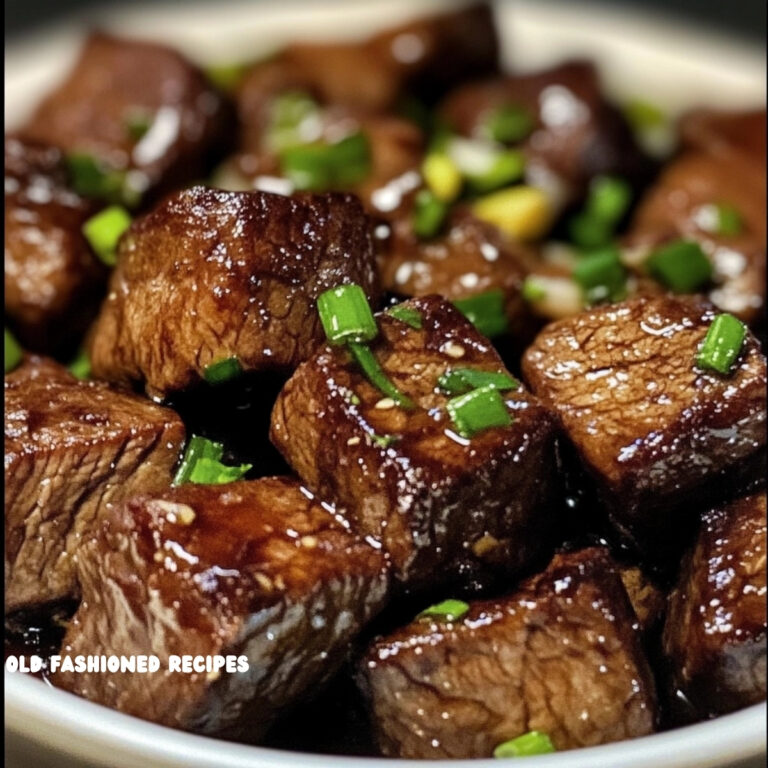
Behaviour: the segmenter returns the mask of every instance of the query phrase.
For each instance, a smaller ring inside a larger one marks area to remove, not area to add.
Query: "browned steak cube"
[[[151,212],[135,221],[119,245],[118,262],[92,338],[92,363],[94,374],[112,381],[142,382],[151,396],[161,396],[201,380],[208,365],[235,356],[244,370],[265,369],[289,370],[308,357],[324,336],[314,304],[320,292],[343,283],[359,283],[374,303],[380,299],[369,222],[358,199],[350,195],[298,196],[294,198],[259,192],[227,192],[195,187],[171,195]]]
[[[384,558],[378,550],[352,536],[335,518],[328,506],[318,503],[291,478],[269,478],[216,486],[184,485],[159,494],[138,496],[114,507],[80,557],[79,574],[84,596],[63,643],[63,654],[156,654],[161,661],[158,672],[141,674],[58,672],[53,682],[88,699],[158,723],[209,734],[260,736],[279,711],[328,679],[343,659],[350,640],[384,603],[388,582]],[[240,671],[208,669],[193,675],[174,670],[172,656],[240,656]]]
[[[467,613],[452,621],[421,616],[404,628],[373,643],[363,662],[359,677],[367,695],[379,745],[385,755],[404,758],[489,758],[497,745],[533,730],[547,733],[558,751],[647,735],[654,731],[656,712],[654,683],[634,626],[635,618],[614,565],[602,549],[588,549],[565,555],[557,555],[545,571],[525,581],[508,597],[471,604]]]
[[[526,174],[529,182],[546,186],[565,204],[582,195],[591,177],[601,174],[613,174],[623,176],[633,181],[642,181],[649,173],[649,163],[636,145],[631,131],[619,112],[604,100],[596,68],[590,62],[574,60],[540,72],[510,76],[463,86],[448,97],[441,107],[441,113],[446,122],[461,134],[468,136],[484,136],[486,120],[495,109],[505,106],[519,107],[528,111],[534,122],[533,130],[523,143],[527,161]]]
[[[649,554],[662,551],[683,521],[683,506],[693,510],[695,496],[735,472],[765,446],[765,409],[766,363],[755,338],[749,332],[729,376],[697,367],[697,353],[717,312],[700,298],[661,295],[591,309],[574,317],[552,323],[543,330],[523,358],[523,372],[534,393],[558,412],[565,432],[596,480],[618,529]]]
[[[80,545],[105,507],[141,490],[151,492],[167,487],[184,438],[184,427],[175,413],[136,396],[113,391],[103,383],[78,381],[54,361],[31,357],[5,378],[5,612],[79,595],[75,574]]]
[[[208,158],[221,138],[227,123],[225,104],[221,97],[206,81],[202,73],[173,49],[154,43],[117,38],[103,33],[94,33],[87,39],[76,63],[64,81],[45,98],[20,131],[27,138],[57,146],[67,152],[89,153],[114,169],[131,171],[130,186],[134,192],[166,190],[195,179],[205,172]]]
[[[764,174],[766,161],[766,110],[736,111],[697,109],[683,115],[679,123],[682,144],[687,148],[706,152],[720,158],[726,162],[740,161],[751,167],[753,172]]]
[[[97,312],[106,279],[106,269],[93,254],[81,231],[84,223],[95,211],[95,206],[68,188],[61,153],[53,147],[26,142],[14,137],[5,138],[5,314],[13,329],[26,348],[44,352],[67,352],[77,341]]]
[[[489,342],[448,302],[434,296],[406,301],[399,308],[415,313],[417,329],[386,312],[377,315],[380,333],[371,348],[386,376],[415,404],[411,411],[398,406],[373,385],[342,347],[324,347],[299,368],[283,389],[272,412],[271,440],[310,489],[344,507],[353,529],[380,541],[394,563],[399,579],[412,587],[435,581],[466,580],[478,569],[514,571],[528,563],[547,541],[550,525],[547,507],[555,462],[552,418],[536,399],[520,389],[503,393],[512,424],[486,429],[467,439],[459,436],[446,410],[447,396],[438,386],[438,379],[449,370],[463,368],[506,373],[503,363]]]
[[[677,586],[670,595],[663,640],[665,652],[669,659],[675,685],[694,706],[702,717],[729,712],[766,699],[766,496],[764,492],[710,510],[704,514],[698,540],[684,562]]]

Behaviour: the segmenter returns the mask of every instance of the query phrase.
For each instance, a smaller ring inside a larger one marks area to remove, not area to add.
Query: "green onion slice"
[[[470,438],[482,431],[490,428],[508,426],[512,423],[512,419],[498,390],[493,386],[485,386],[449,400],[446,405],[448,412],[459,435],[466,438]]]
[[[275,97],[270,106],[270,124],[266,134],[266,140],[270,150],[278,153],[286,149],[308,143],[308,136],[319,131],[320,108],[316,101],[307,93],[303,91],[286,91]]]
[[[627,211],[632,198],[632,190],[630,186],[624,179],[607,176],[601,176],[595,178],[591,183],[586,205],[586,211],[587,215],[611,224],[616,224],[624,215]]]
[[[681,239],[670,242],[656,249],[646,260],[646,267],[651,275],[668,288],[677,293],[692,293],[704,287],[710,280],[712,276],[712,265],[710,261],[696,242]]]
[[[400,304],[392,307],[386,310],[387,314],[404,323],[416,330],[422,329],[422,314],[417,310]]]
[[[232,482],[241,478],[253,466],[249,464],[244,464],[237,467],[228,467],[220,462],[223,452],[223,444],[199,436],[193,435],[188,444],[178,470],[172,484],[178,486],[189,482],[201,484],[220,484]]]
[[[339,285],[322,293],[317,300],[318,312],[328,341],[333,344],[340,344],[351,341],[360,342],[370,341],[378,335],[378,328],[366,296],[362,288],[356,284]]]
[[[141,108],[136,108],[129,111],[125,119],[125,128],[131,138],[135,141],[140,141],[149,130],[153,122],[153,116],[148,112]]]
[[[568,221],[568,231],[570,240],[578,247],[589,250],[602,247],[610,243],[613,235],[613,228],[612,223],[583,211],[571,217]]]
[[[141,195],[130,183],[128,175],[125,170],[117,169],[111,167],[101,160],[86,152],[73,152],[65,155],[65,161],[71,186],[79,195],[89,198],[103,199],[108,201],[125,205],[132,208],[139,204]]]
[[[453,302],[457,308],[477,329],[481,333],[489,338],[501,335],[508,330],[508,320],[505,310],[505,298],[503,293],[499,288],[464,299],[457,300]]]
[[[370,432],[372,433],[367,433],[371,440],[378,446],[383,448],[387,448],[401,439],[401,435],[394,435],[390,434],[380,435]]]
[[[441,200],[428,189],[421,189],[415,197],[412,218],[413,231],[419,238],[428,239],[435,237],[441,229],[449,210],[449,206],[446,202]]]
[[[234,91],[240,83],[248,70],[248,65],[243,63],[218,63],[207,66],[204,71],[207,78],[216,88],[226,93],[230,93]]]
[[[739,210],[731,204],[709,204],[699,207],[694,215],[694,220],[702,230],[721,236],[737,236],[743,231],[743,221]]]
[[[5,368],[6,374],[15,369],[21,361],[23,356],[23,352],[21,347],[10,331],[6,327],[5,332],[4,348]]]
[[[484,131],[492,140],[506,144],[513,144],[524,140],[532,131],[535,125],[535,121],[531,113],[522,106],[514,104],[505,104],[498,107],[489,115],[484,124]]]
[[[633,99],[626,103],[623,108],[623,114],[632,127],[637,131],[645,131],[665,125],[667,121],[666,115],[662,109],[656,105],[648,101],[641,99]]]
[[[114,205],[106,208],[86,221],[82,229],[83,233],[93,250],[103,263],[110,267],[115,266],[117,259],[116,254],[117,246],[121,237],[130,226],[132,221],[130,214],[121,206]]]
[[[438,378],[438,386],[444,391],[451,395],[463,394],[484,387],[491,387],[500,391],[513,390],[520,386],[519,382],[509,375],[505,373],[466,368],[455,368],[447,371]]]
[[[548,734],[537,731],[530,731],[518,737],[504,742],[496,747],[493,754],[494,758],[505,758],[531,756],[552,753],[556,751]]]
[[[69,363],[68,368],[69,372],[76,378],[82,380],[88,380],[91,376],[91,364],[87,349],[83,346],[78,352],[74,359]]]
[[[746,325],[729,313],[717,314],[708,330],[702,346],[695,361],[699,367],[716,371],[725,375],[729,374],[734,363],[741,352],[746,335]]]
[[[217,384],[225,382],[237,377],[244,371],[236,355],[228,358],[217,361],[205,367],[204,372],[204,377],[207,382],[213,384]]]
[[[543,300],[547,294],[546,289],[538,282],[536,278],[532,276],[527,276],[524,281],[522,288],[522,296],[526,302],[533,303]]]
[[[587,303],[592,304],[602,301],[619,301],[626,297],[626,283],[627,273],[620,259],[620,254],[617,248],[607,248],[582,257],[573,270],[572,277],[582,287]]]
[[[520,180],[525,172],[525,162],[522,152],[515,150],[506,150],[498,154],[488,169],[482,173],[466,173],[466,179],[475,192],[483,193],[492,191],[509,185]]]
[[[348,347],[353,357],[365,374],[371,384],[393,400],[401,407],[407,410],[413,409],[415,405],[412,400],[402,393],[386,375],[375,356],[368,346],[355,342],[349,342]]]
[[[466,615],[470,607],[466,602],[454,599],[448,599],[437,604],[431,606],[418,614],[417,618],[421,619],[423,618],[438,619],[450,622],[459,620]]]

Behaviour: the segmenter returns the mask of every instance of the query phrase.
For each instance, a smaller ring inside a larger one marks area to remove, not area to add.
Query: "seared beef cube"
[[[433,296],[404,302],[399,310],[415,313],[417,329],[386,312],[377,315],[380,333],[370,348],[386,376],[415,406],[407,411],[373,385],[343,347],[324,347],[298,369],[280,394],[273,410],[271,440],[311,490],[343,507],[354,530],[380,541],[394,563],[400,581],[414,588],[445,581],[466,582],[495,572],[513,572],[525,566],[547,543],[551,525],[547,506],[555,463],[552,418],[536,399],[518,389],[502,393],[512,424],[483,430],[469,439],[460,437],[446,410],[447,396],[438,386],[438,379],[449,370],[464,368],[505,373],[503,363],[489,342],[450,303]]]
[[[670,596],[663,640],[665,652],[669,659],[675,685],[697,709],[702,717],[726,713],[766,699],[766,496],[764,492],[710,510],[704,514],[701,529],[695,546],[684,562],[677,586]]]
[[[718,157],[726,162],[741,161],[752,167],[753,172],[764,174],[766,161],[766,109],[749,111],[731,111],[704,109],[698,109],[685,114],[680,121],[681,142],[685,147],[705,152]]]
[[[615,566],[602,549],[588,549],[565,555],[557,555],[545,571],[525,581],[508,597],[471,604],[466,614],[452,620],[424,616],[372,645],[362,664],[360,678],[367,696],[380,748],[388,756],[425,759],[490,757],[498,745],[532,730],[547,733],[558,751],[647,735],[654,730],[656,711],[654,684],[634,626],[635,618]]]
[[[585,61],[571,61],[538,73],[511,76],[464,86],[447,98],[441,109],[442,117],[456,130],[464,136],[486,136],[486,122],[496,109],[507,106],[518,107],[528,111],[534,123],[534,128],[523,144],[527,160],[527,177],[529,182],[551,188],[554,197],[566,205],[583,195],[591,178],[601,174],[619,175],[639,184],[646,179],[650,170],[649,163],[637,146],[630,129],[619,112],[604,100],[597,72],[593,64]]]
[[[641,632],[648,634],[657,627],[664,614],[666,598],[664,591],[638,567],[625,565],[620,568],[620,576],[637,619]]]
[[[289,370],[308,357],[324,336],[314,303],[321,292],[342,283],[359,283],[375,303],[379,296],[369,221],[356,197],[338,194],[290,198],[261,192],[234,193],[194,187],[168,197],[150,213],[135,221],[120,243],[117,266],[112,275],[109,294],[96,323],[92,341],[92,365],[94,374],[108,380],[144,383],[149,394],[158,397],[201,380],[208,365],[236,356],[243,369]]]
[[[174,50],[154,43],[118,38],[97,32],[87,39],[77,61],[65,80],[46,97],[20,131],[24,137],[57,146],[69,153],[87,153],[113,170],[130,172],[127,181],[132,193],[167,191],[196,178],[206,172],[209,157],[222,137],[228,122],[226,108],[221,96],[208,84],[200,71]]]
[[[723,310],[737,315],[746,321],[753,322],[762,317],[765,305],[766,251],[766,204],[765,171],[761,165],[759,172],[748,166],[735,173],[737,165],[716,154],[688,152],[667,166],[654,186],[649,190],[637,209],[625,244],[632,249],[632,259],[642,263],[654,248],[672,240],[683,238],[697,242],[713,264],[713,283],[708,292],[710,300]],[[720,217],[723,205],[734,212],[736,219],[732,226],[721,230]]]
[[[405,93],[433,101],[459,82],[492,74],[498,70],[498,43],[490,6],[478,4],[465,9],[412,21],[390,30],[377,34],[362,42],[327,44],[294,43],[268,63],[257,65],[240,86],[238,103],[241,122],[247,125],[259,122],[266,96],[287,87],[309,89],[324,103],[355,107],[370,111],[391,110]]]
[[[526,246],[509,240],[495,227],[478,219],[466,210],[459,208],[453,211],[448,220],[445,234],[429,240],[420,240],[413,232],[410,219],[402,218],[394,224],[389,248],[381,260],[382,283],[385,289],[399,295],[411,297],[436,294],[451,300],[464,299],[492,291],[501,291],[510,331],[515,335],[522,334],[529,316],[521,291],[524,278],[534,259]]]
[[[717,311],[699,298],[662,296],[589,309],[574,317],[552,323],[543,330],[523,358],[523,373],[535,394],[557,411],[566,434],[594,477],[619,531],[648,555],[660,556],[669,545],[671,551],[697,494],[702,495],[734,473],[765,445],[765,406],[766,362],[754,337],[748,332],[740,354],[728,376],[698,367],[695,358]]]
[[[290,478],[267,478],[217,486],[185,485],[158,494],[137,496],[113,508],[83,552],[78,567],[84,598],[64,639],[63,654],[158,655],[161,669],[148,674],[58,672],[54,683],[90,700],[163,724],[208,734],[260,736],[279,711],[329,679],[342,660],[352,638],[380,609],[388,591],[385,559],[377,549],[355,538],[337,521],[330,508],[314,499]],[[190,674],[170,669],[173,656],[218,656],[246,657],[248,669],[234,672],[225,668]]]
[[[103,383],[78,381],[54,361],[31,357],[5,378],[5,612],[78,596],[75,567],[81,545],[98,516],[110,505],[141,490],[151,492],[167,487],[184,438],[184,427],[175,413],[136,396],[113,391]]]
[[[93,203],[85,200],[67,187],[61,153],[53,147],[25,142],[13,137],[5,138],[5,315],[24,347],[37,351],[67,353],[76,344],[97,311],[106,279],[106,269],[93,254],[82,233],[82,226],[95,211]]]

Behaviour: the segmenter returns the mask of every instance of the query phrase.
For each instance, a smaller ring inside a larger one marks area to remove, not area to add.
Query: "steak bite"
[[[5,379],[5,612],[78,596],[79,592],[74,571],[80,548],[94,521],[107,506],[140,490],[151,492],[167,487],[184,438],[184,426],[174,412],[133,395],[113,391],[103,383],[78,381],[59,365],[43,358],[29,357]]]
[[[529,183],[546,186],[564,206],[585,194],[590,178],[603,174],[620,175],[636,183],[644,182],[650,170],[650,164],[635,143],[631,130],[617,109],[605,101],[595,66],[587,61],[574,60],[537,73],[509,76],[463,86],[450,95],[441,106],[441,116],[460,134],[471,137],[487,138],[487,120],[497,109],[508,107],[523,108],[532,118],[532,130],[522,144],[527,159],[526,174]]]
[[[690,149],[706,152],[727,162],[740,161],[752,167],[752,171],[764,174],[766,159],[766,110],[732,111],[705,109],[697,109],[684,114],[679,123],[682,145]]]
[[[565,432],[596,481],[616,528],[649,556],[658,556],[679,534],[693,502],[739,472],[765,445],[765,405],[766,363],[755,338],[749,332],[728,376],[698,367],[697,353],[717,312],[701,299],[663,295],[590,309],[577,316],[552,323],[543,330],[523,358],[523,374],[535,394],[558,413]]]
[[[57,146],[67,153],[87,153],[113,170],[130,172],[125,180],[133,195],[169,190],[205,174],[212,153],[222,139],[229,120],[225,103],[199,70],[174,50],[154,43],[117,38],[103,33],[94,33],[85,42],[77,61],[65,80],[45,98],[20,131],[25,138]]]
[[[536,399],[518,389],[507,388],[498,406],[510,415],[512,424],[485,429],[466,440],[445,411],[449,398],[437,381],[450,370],[469,369],[506,374],[503,363],[489,342],[449,303],[433,295],[399,304],[398,312],[409,312],[410,324],[386,312],[378,314],[379,336],[370,347],[384,374],[414,405],[403,408],[373,385],[343,347],[323,347],[296,371],[279,396],[272,413],[271,440],[311,490],[343,507],[353,529],[380,542],[391,557],[399,580],[416,589],[439,580],[465,582],[498,572],[515,572],[529,563],[546,545],[552,530],[548,502],[553,485],[554,457],[552,418]]]
[[[324,336],[314,304],[319,293],[342,283],[359,283],[375,303],[379,297],[370,225],[358,200],[350,195],[299,196],[292,198],[260,192],[227,192],[195,187],[176,193],[132,225],[120,243],[117,266],[112,275],[109,293],[95,326],[90,353],[94,375],[113,381],[143,383],[150,395],[158,398],[202,379],[207,366],[235,356],[243,369],[289,370],[308,357]]]
[[[367,695],[380,748],[386,756],[423,759],[490,757],[498,745],[532,730],[547,733],[558,751],[644,736],[654,731],[656,712],[654,683],[634,626],[635,618],[618,574],[604,550],[588,549],[555,557],[545,571],[527,580],[510,596],[471,604],[466,614],[451,621],[421,616],[404,628],[374,642],[361,665],[360,680]]]
[[[64,639],[63,653],[121,655],[154,653],[161,659],[159,671],[147,674],[57,672],[54,683],[88,699],[161,724],[213,735],[260,737],[279,711],[328,680],[343,659],[350,640],[381,608],[388,588],[384,556],[379,551],[352,536],[337,520],[328,505],[321,504],[290,478],[267,478],[218,486],[184,485],[162,493],[138,496],[114,507],[84,551],[78,566],[84,597]],[[172,656],[245,656],[249,669],[233,672],[225,669],[188,674],[169,669]]]
[[[704,514],[701,529],[694,548],[684,562],[677,586],[670,595],[663,639],[664,651],[670,661],[674,684],[696,708],[701,717],[723,714],[766,699],[766,496],[763,492],[712,509]]]
[[[71,351],[98,310],[106,279],[106,270],[92,252],[82,233],[82,226],[95,211],[95,206],[68,188],[61,153],[53,147],[24,141],[14,137],[5,138],[5,316],[24,346],[35,351],[66,354]]]

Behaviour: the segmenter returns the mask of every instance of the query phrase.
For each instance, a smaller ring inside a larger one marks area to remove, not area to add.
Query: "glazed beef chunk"
[[[523,372],[534,393],[557,412],[565,432],[599,487],[613,522],[626,539],[651,556],[660,556],[681,532],[695,498],[719,490],[764,449],[766,364],[755,337],[748,333],[739,356],[728,376],[697,367],[695,358],[717,311],[701,299],[665,295],[594,308],[574,317],[548,325],[524,355]]]
[[[348,533],[330,511],[289,478],[270,478],[218,486],[184,485],[162,493],[137,496],[114,508],[79,557],[79,574],[84,597],[64,639],[63,654],[156,654],[161,660],[160,670],[147,674],[57,672],[53,682],[85,698],[155,722],[207,734],[260,736],[281,709],[318,687],[334,673],[355,633],[380,609],[387,593],[387,574],[382,553]],[[191,675],[169,669],[172,656],[245,656],[248,670],[209,670]]]
[[[5,138],[5,315],[14,331],[26,348],[41,352],[58,353],[70,351],[96,313],[106,279],[106,270],[92,252],[81,231],[84,223],[95,211],[94,205],[68,188],[61,153],[53,147],[23,141],[14,137]]]
[[[526,174],[529,182],[547,187],[563,205],[572,202],[583,194],[591,177],[602,174],[615,174],[639,183],[646,179],[650,170],[648,162],[636,145],[631,131],[618,111],[606,102],[602,94],[597,72],[591,63],[576,60],[536,73],[510,76],[464,86],[449,96],[441,107],[441,114],[448,124],[464,136],[484,136],[486,121],[492,112],[500,107],[513,106],[527,110],[534,121],[534,128],[522,145],[527,158]]]
[[[766,696],[766,498],[764,491],[712,509],[703,515],[702,525],[695,547],[684,562],[677,586],[671,593],[663,640],[665,652],[670,661],[675,685],[694,706],[702,717],[725,713],[764,700]]]
[[[227,192],[196,187],[173,194],[151,212],[135,222],[119,244],[118,265],[112,275],[109,293],[96,323],[90,350],[94,374],[107,380],[144,383],[147,393],[157,397],[200,381],[208,365],[235,356],[244,370],[289,370],[308,357],[324,335],[315,308],[316,297],[326,289],[345,282],[360,284],[374,304],[379,297],[369,222],[357,198],[343,194],[291,197],[258,192]]]
[[[410,313],[410,324],[385,312],[377,315],[380,333],[370,348],[386,376],[411,402],[412,408],[400,406],[374,386],[342,347],[323,347],[296,371],[279,396],[272,413],[271,440],[311,490],[343,507],[354,530],[380,541],[391,558],[400,581],[413,588],[445,581],[467,582],[495,571],[515,571],[529,563],[547,543],[551,525],[547,502],[554,483],[553,420],[537,400],[519,389],[504,392],[504,399],[513,423],[480,431],[468,440],[458,435],[445,407],[450,396],[438,389],[438,378],[450,371],[465,369],[505,373],[502,362],[492,347],[450,303],[434,296],[401,303],[399,311]]]
[[[372,645],[362,664],[360,678],[367,695],[379,745],[385,755],[406,758],[489,758],[497,745],[533,730],[547,733],[558,751],[647,735],[654,730],[656,711],[654,684],[634,626],[635,618],[613,563],[602,549],[593,548],[555,557],[545,571],[525,581],[508,597],[471,604],[467,613],[452,622],[424,616]]]
[[[87,39],[77,61],[64,82],[44,99],[20,131],[23,137],[57,146],[69,153],[88,153],[113,170],[130,172],[126,178],[127,190],[134,196],[168,190],[194,179],[206,171],[210,155],[221,141],[229,122],[222,98],[206,81],[202,73],[172,49],[153,43],[116,38],[103,33],[95,33]]]
[[[766,161],[766,133],[767,127],[765,110],[733,111],[698,109],[685,114],[681,119],[679,125],[682,143],[684,147],[714,155],[726,161],[736,160],[752,164],[758,169],[764,169]]]
[[[135,396],[114,391],[102,383],[78,381],[59,365],[43,358],[29,357],[5,379],[5,612],[77,596],[75,566],[81,546],[95,520],[110,503],[119,501],[140,490],[151,492],[167,487],[184,438],[184,427],[176,414]]]

